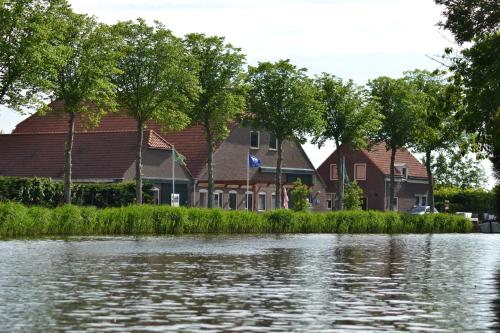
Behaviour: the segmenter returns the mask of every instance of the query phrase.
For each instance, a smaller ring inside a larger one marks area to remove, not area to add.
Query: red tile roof
[[[365,149],[361,151],[386,175],[390,175],[390,167],[391,151],[386,150],[386,145],[382,143],[374,145],[369,151]],[[425,167],[407,150],[403,149],[399,149],[396,153],[395,160],[395,164],[404,164],[404,163],[408,165],[408,176],[411,177],[423,178],[427,178],[427,173]],[[396,168],[396,174],[400,174],[400,173]]]
[[[201,126],[193,126],[185,129],[179,132],[164,132],[159,125],[153,122],[147,122],[147,129],[153,130],[168,143],[175,146],[176,150],[185,156],[187,167],[193,176],[197,177],[206,164],[207,160],[208,145],[206,141],[204,131]],[[42,115],[35,114],[18,124],[12,133],[18,134],[23,133],[63,133],[67,132],[68,120],[67,114],[60,112],[56,112],[61,110],[63,105],[60,101],[52,102],[50,106],[55,112]],[[137,125],[135,119],[127,115],[126,111],[122,111],[104,116],[97,128],[91,128],[85,127],[81,120],[77,118],[75,126],[75,132],[96,132],[119,131],[136,131]]]
[[[22,134],[0,135],[0,175],[11,176],[35,176],[57,178],[63,178],[64,169],[66,133],[40,133],[38,134]],[[129,167],[135,162],[135,153],[136,131],[116,131],[114,132],[92,132],[75,134],[73,153],[73,179],[91,179],[96,178],[121,179]],[[144,147],[156,149],[169,149],[168,143],[163,140],[158,139],[158,135],[152,131],[145,131]]]

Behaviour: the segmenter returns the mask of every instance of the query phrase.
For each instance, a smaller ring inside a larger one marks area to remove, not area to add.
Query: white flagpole
[[[248,196],[249,188],[249,152],[247,152],[246,160],[247,172],[247,178],[246,191],[245,195],[246,201],[246,209],[248,212],[249,208],[249,204],[248,200],[249,194]]]
[[[175,153],[175,148],[176,147],[172,146],[172,194],[176,193],[175,192]]]

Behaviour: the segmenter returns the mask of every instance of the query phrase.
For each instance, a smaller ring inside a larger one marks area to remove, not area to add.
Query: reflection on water
[[[376,330],[381,331],[494,331],[500,329],[500,235],[472,235],[342,236],[330,235],[174,237],[160,238],[89,238],[85,239],[0,242],[0,332],[37,332],[98,331],[120,332],[175,331],[184,332],[207,331],[237,332],[344,331]]]

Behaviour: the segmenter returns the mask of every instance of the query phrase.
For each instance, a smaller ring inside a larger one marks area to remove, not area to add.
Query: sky
[[[366,84],[368,80],[383,75],[398,78],[405,71],[417,68],[433,70],[440,67],[439,63],[430,58],[439,58],[446,46],[453,46],[451,35],[436,25],[441,19],[442,9],[431,0],[143,0],[68,0],[75,11],[96,16],[100,21],[111,24],[118,21],[131,20],[141,17],[151,22],[157,19],[179,37],[192,32],[200,32],[209,35],[225,36],[226,41],[241,49],[247,56],[247,64],[254,65],[261,61],[275,61],[279,59],[288,59],[297,66],[308,68],[310,75],[327,72],[345,79],[352,79],[359,84]],[[303,145],[314,165],[318,166],[335,148],[330,141],[320,150],[310,144]],[[0,130],[4,133],[9,133],[17,123],[26,117],[4,109],[0,109]],[[491,166],[487,160],[482,163],[491,179]]]

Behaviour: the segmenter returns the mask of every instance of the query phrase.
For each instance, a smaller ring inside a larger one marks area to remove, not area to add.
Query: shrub
[[[394,212],[362,211],[341,211],[324,213],[296,212],[284,209],[269,211],[263,214],[244,211],[226,211],[218,209],[192,208],[147,205],[105,208],[87,207],[66,205],[51,209],[37,206],[29,207],[16,203],[0,203],[0,237],[53,236],[92,235],[150,235],[216,233],[421,233],[444,232],[471,232],[473,223],[460,216],[448,214],[411,215]]]
[[[294,186],[291,192],[293,199],[293,210],[296,211],[306,211],[310,206],[309,198],[310,196],[310,191],[307,185],[303,185],[300,178],[294,182]]]
[[[485,213],[492,213],[498,210],[498,202],[495,198],[495,191],[487,191],[480,189],[465,189],[465,190],[454,188],[441,188],[436,191],[434,196],[437,209],[442,212],[444,211],[444,204],[445,200],[449,200],[449,212],[454,213],[460,211],[470,212],[478,214],[481,219],[484,212]]]
[[[347,184],[346,184],[344,196],[344,206],[345,210],[361,210],[361,200],[363,196],[363,191],[358,185],[356,181],[355,180],[351,182]]]

